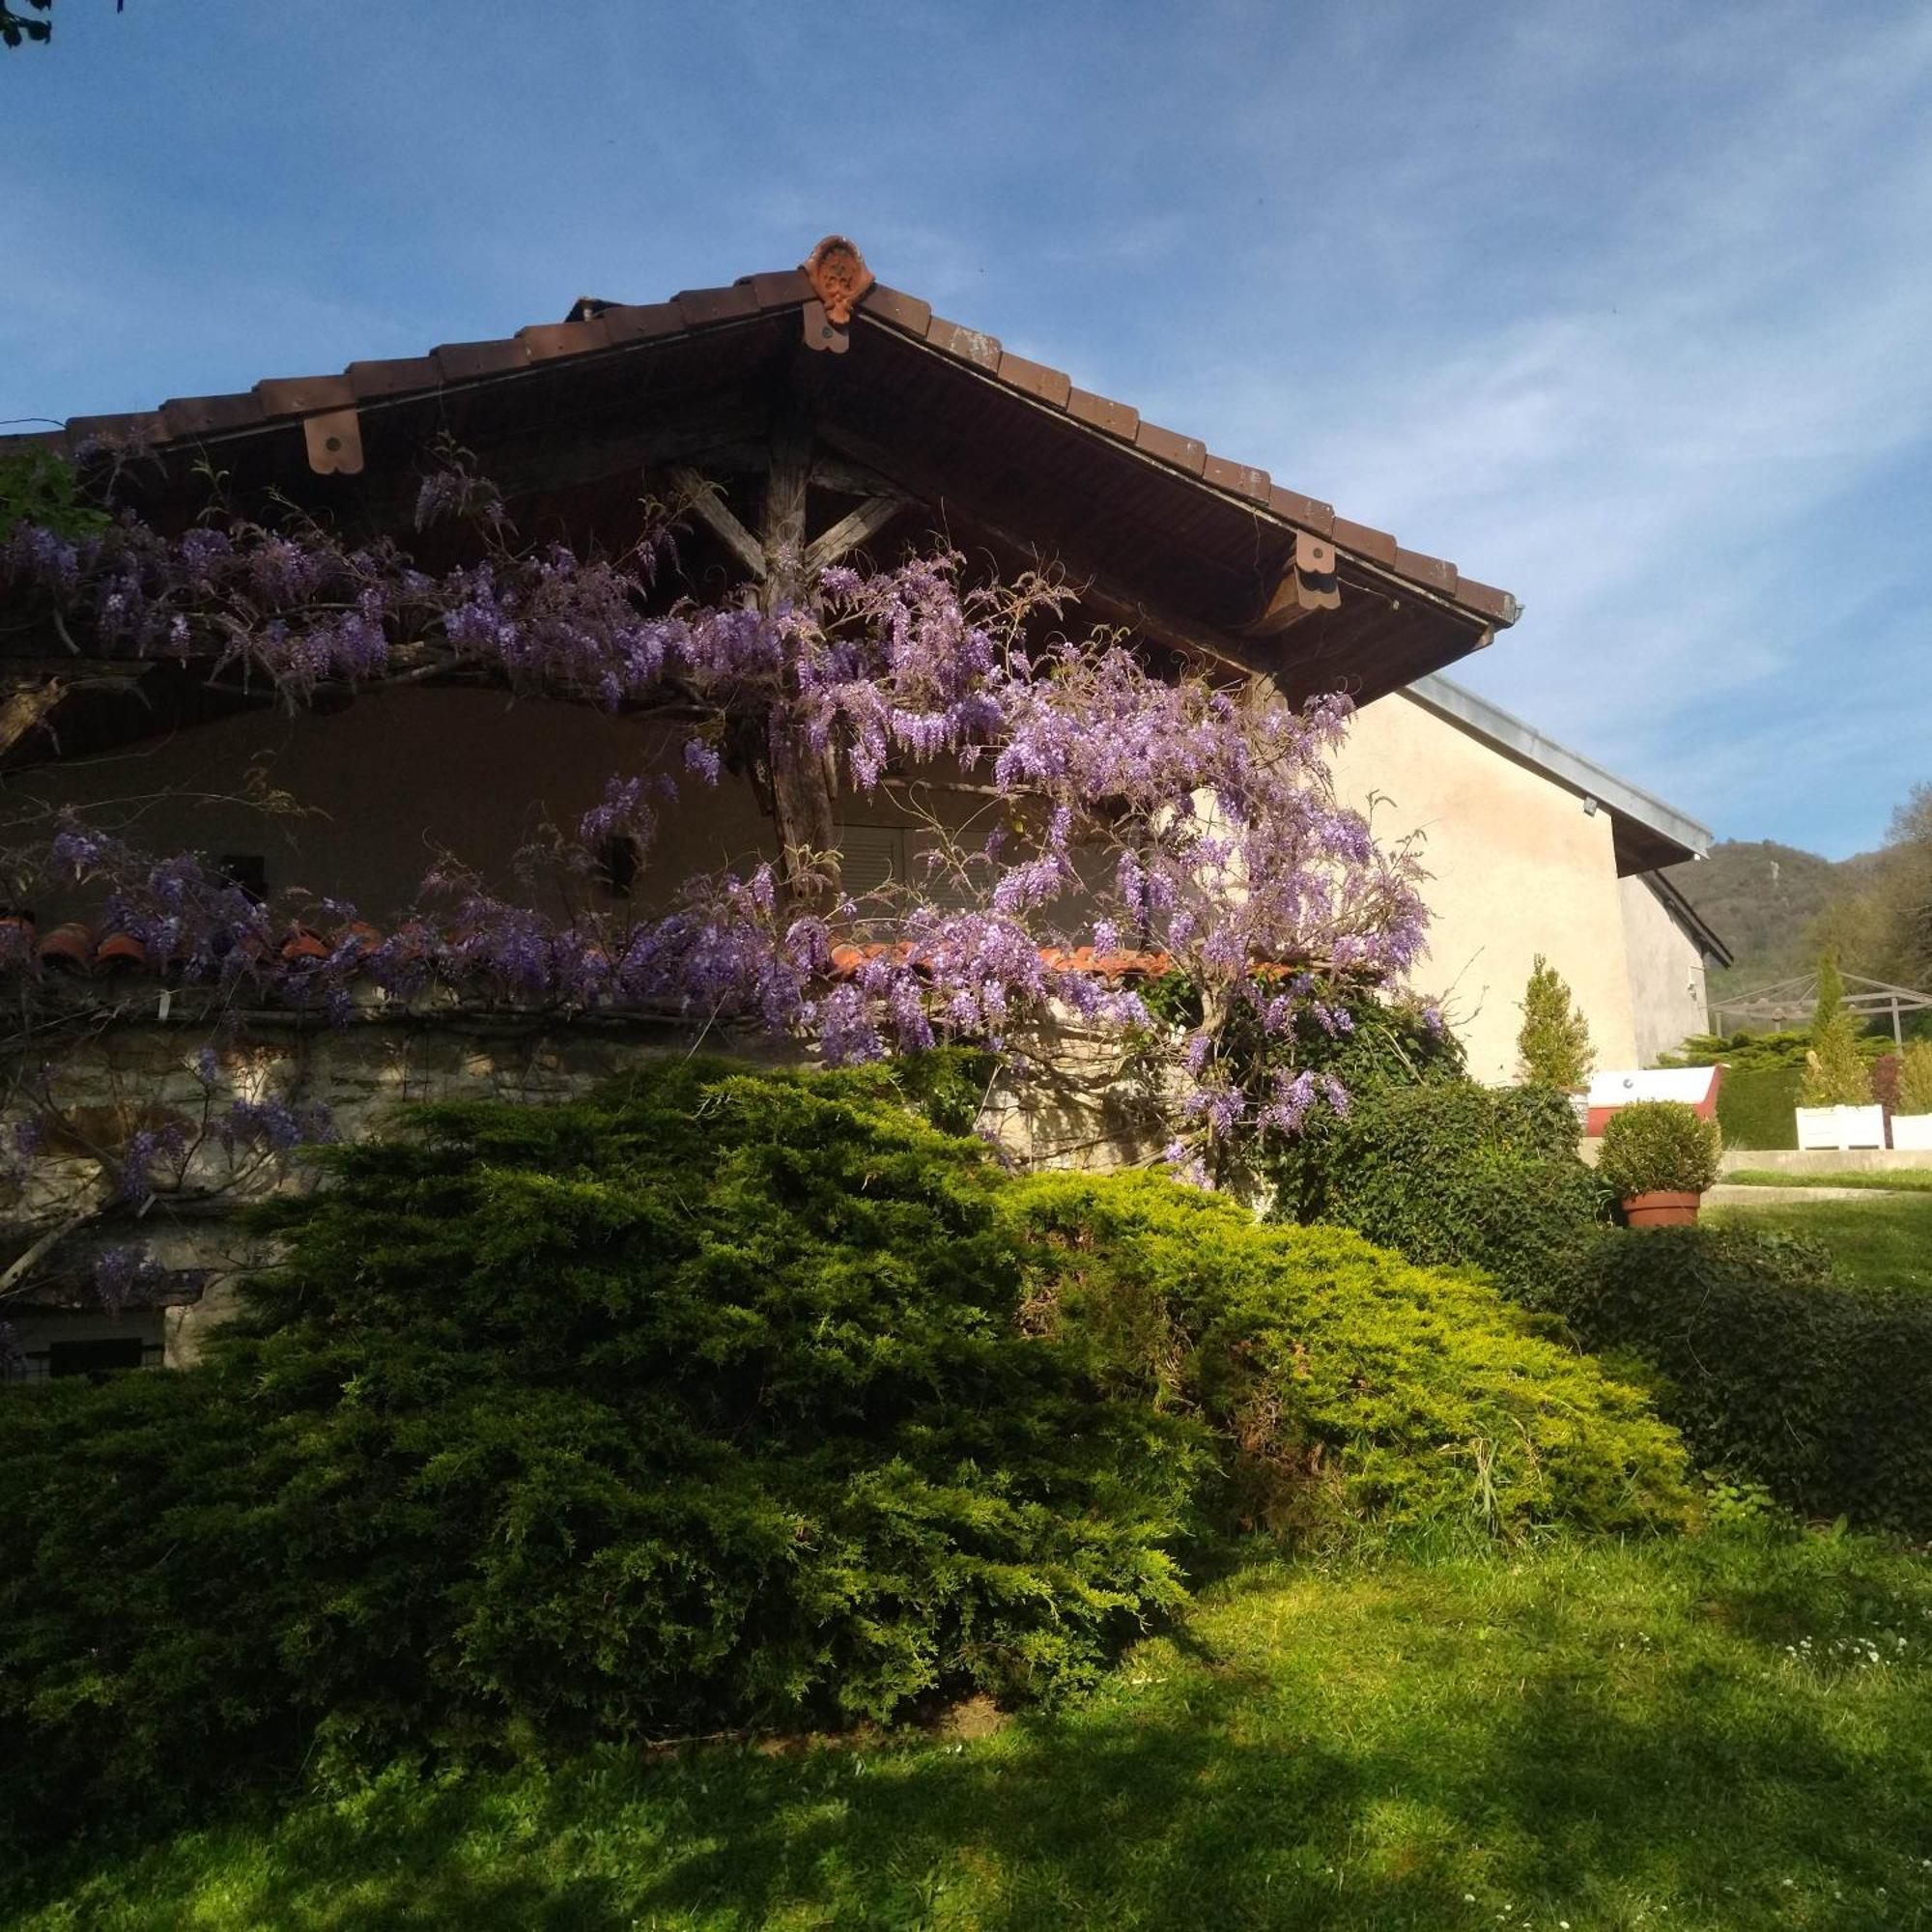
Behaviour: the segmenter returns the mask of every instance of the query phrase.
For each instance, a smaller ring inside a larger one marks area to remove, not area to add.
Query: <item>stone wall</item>
[[[139,1337],[151,1365],[193,1362],[209,1328],[234,1312],[239,1278],[265,1259],[260,1242],[237,1224],[246,1204],[316,1184],[309,1163],[227,1148],[204,1126],[239,1100],[325,1107],[337,1136],[352,1141],[389,1132],[412,1102],[488,1098],[535,1104],[569,1100],[651,1059],[699,1050],[727,1053],[752,1065],[798,1064],[803,1055],[791,1043],[701,1034],[682,1023],[462,1010],[365,1011],[344,1028],[282,1011],[221,1017],[185,1011],[164,1022],[148,1009],[100,1024],[58,1062],[58,1127],[10,1183],[0,1215],[16,1226],[46,1227],[102,1203],[102,1151],[124,1148],[130,1133],[173,1121],[194,1145],[178,1178],[138,1219],[121,1210],[75,1230],[5,1307],[16,1373],[47,1374],[55,1350],[72,1342]],[[1151,1094],[1126,1063],[1120,1040],[1061,1012],[1017,1044],[985,1094],[980,1128],[1015,1164],[1106,1168],[1156,1155],[1163,1139]],[[99,1310],[95,1272],[101,1251],[135,1244],[159,1265],[116,1315]],[[0,1111],[0,1136],[12,1137],[37,1111],[21,1102],[21,1067],[8,1084],[16,1100]],[[206,1086],[196,1057],[213,1046],[215,1083]]]

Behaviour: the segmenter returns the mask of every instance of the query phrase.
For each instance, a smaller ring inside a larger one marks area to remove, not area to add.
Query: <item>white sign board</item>
[[[1847,1151],[1885,1147],[1885,1120],[1883,1107],[1875,1105],[1860,1107],[1796,1108],[1797,1140],[1801,1151],[1823,1150]]]

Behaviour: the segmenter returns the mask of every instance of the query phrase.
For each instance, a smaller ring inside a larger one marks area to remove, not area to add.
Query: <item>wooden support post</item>
[[[767,747],[774,814],[782,856],[783,880],[788,898],[801,909],[825,910],[837,896],[836,841],[831,757],[811,745],[800,718],[796,678],[787,671],[784,689],[769,715]],[[801,412],[790,404],[782,410],[773,437],[760,535],[762,546],[761,610],[771,616],[803,596],[807,583],[806,516],[812,440]]]

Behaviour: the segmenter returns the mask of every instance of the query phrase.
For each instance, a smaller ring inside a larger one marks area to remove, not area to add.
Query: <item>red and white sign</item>
[[[1703,1119],[1715,1119],[1721,1067],[1701,1067],[1618,1070],[1594,1074],[1588,1091],[1585,1134],[1600,1137],[1610,1116],[1621,1108],[1638,1101],[1671,1101],[1689,1105]]]

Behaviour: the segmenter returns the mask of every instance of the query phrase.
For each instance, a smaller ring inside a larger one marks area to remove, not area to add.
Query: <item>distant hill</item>
[[[1875,855],[1861,855],[1839,863],[1775,841],[1727,840],[1715,843],[1706,859],[1673,867],[1666,874],[1731,950],[1736,963],[1728,971],[1712,970],[1709,982],[1713,996],[1751,991],[1778,980],[1808,972],[1816,963],[1807,949],[1806,931],[1833,895],[1858,885]]]

